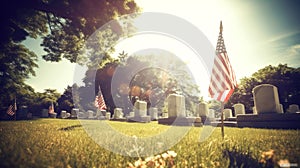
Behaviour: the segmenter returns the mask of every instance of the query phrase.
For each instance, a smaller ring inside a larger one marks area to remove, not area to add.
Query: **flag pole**
[[[15,96],[14,109],[15,113],[14,120],[16,120],[17,112],[17,107],[16,100],[16,96]]]
[[[221,129],[222,139],[224,139],[224,112],[223,114],[224,108],[224,103],[225,102],[221,101]]]

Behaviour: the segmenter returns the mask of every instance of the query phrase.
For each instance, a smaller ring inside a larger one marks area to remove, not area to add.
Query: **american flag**
[[[95,105],[98,109],[102,110],[106,110],[107,108],[101,91],[100,88],[97,97],[96,95],[95,101]]]
[[[209,94],[213,99],[224,102],[227,102],[233,92],[235,87],[237,87],[237,83],[236,81],[235,74],[230,63],[226,50],[223,37],[222,34],[223,27],[221,21],[220,26],[220,31],[217,44],[216,51],[216,55],[214,61],[214,65],[212,70],[211,79],[209,87]]]
[[[7,114],[11,116],[15,115],[15,114],[17,110],[16,98],[14,104],[15,105],[11,105],[8,107]]]
[[[51,114],[55,113],[54,110],[54,106],[53,101],[49,107],[49,112],[47,112]]]

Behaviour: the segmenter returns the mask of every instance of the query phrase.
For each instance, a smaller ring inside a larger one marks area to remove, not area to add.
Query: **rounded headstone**
[[[203,116],[208,116],[209,111],[208,104],[204,103],[199,103],[198,106],[198,113],[197,113],[200,117]]]
[[[276,113],[280,113],[280,105],[277,87],[269,84],[264,84],[254,87],[253,90],[254,105],[256,108],[256,110],[258,114],[265,113],[271,113],[275,112]]]
[[[233,108],[234,107],[235,116],[240,115],[244,115],[245,113],[245,106],[243,104],[240,103],[234,104]]]
[[[223,113],[224,115],[224,119],[226,119],[230,117],[232,117],[232,110],[230,109],[224,109]]]

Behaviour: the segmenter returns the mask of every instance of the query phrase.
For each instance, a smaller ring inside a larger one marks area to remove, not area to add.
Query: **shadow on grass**
[[[58,129],[61,131],[69,131],[73,130],[78,127],[82,127],[83,126],[79,124],[77,125],[76,125],[65,127]]]
[[[250,153],[243,153],[235,149],[229,150],[230,149],[225,149],[223,152],[223,154],[224,156],[229,158],[230,162],[228,167],[231,168],[258,168],[263,166],[257,160],[252,157]]]

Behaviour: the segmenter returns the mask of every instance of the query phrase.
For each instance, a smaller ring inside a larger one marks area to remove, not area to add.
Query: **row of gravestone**
[[[108,119],[120,121],[129,121],[148,122],[152,120],[158,120],[158,123],[163,124],[174,124],[174,122],[181,125],[191,125],[196,124],[200,125],[208,119],[214,122],[215,114],[214,110],[208,108],[208,105],[204,103],[199,103],[195,117],[187,117],[185,107],[185,100],[184,96],[175,94],[170,94],[167,99],[168,103],[168,111],[166,115],[164,112],[162,118],[159,118],[158,115],[157,108],[150,108],[150,116],[147,115],[147,103],[143,101],[137,101],[134,105],[134,111],[129,113],[125,118],[121,108],[114,109],[114,115],[110,118],[111,114],[107,112],[100,111],[96,112],[96,113],[90,110],[85,113],[81,112],[77,109],[73,109],[70,115],[74,114],[78,114],[77,118],[98,119]],[[267,84],[263,84],[258,86],[253,89],[254,108],[254,113],[259,115],[262,114],[266,114],[283,113],[282,105],[280,105],[279,100],[277,88],[275,86]],[[239,103],[234,105],[235,116],[245,116],[245,109],[244,105]],[[232,117],[232,113],[231,109],[224,109],[224,116],[225,120]],[[291,105],[287,111],[291,112],[295,112],[299,111],[298,105]],[[247,119],[248,116],[246,116],[246,122],[248,122]]]

